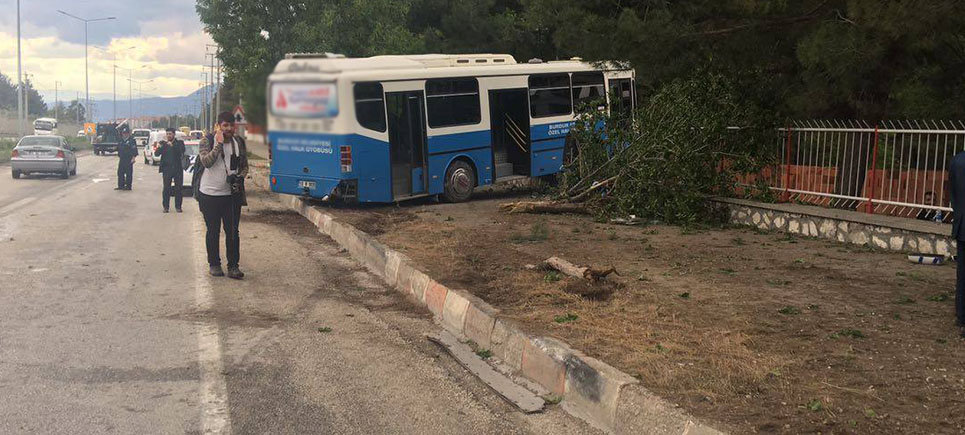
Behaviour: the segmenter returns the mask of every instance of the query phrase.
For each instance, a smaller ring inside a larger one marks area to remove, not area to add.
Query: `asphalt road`
[[[425,312],[415,308],[378,282],[297,214],[282,209],[268,193],[253,190],[242,220],[242,268],[249,276],[240,282],[205,275],[201,218],[194,200],[185,198],[184,214],[161,214],[159,176],[154,168],[137,163],[133,192],[114,192],[116,157],[81,156],[76,179],[11,179],[8,166],[0,165],[0,324],[0,433],[88,434],[105,433],[293,433],[410,433],[414,434],[497,433],[596,433],[554,406],[541,414],[526,416],[514,410],[423,336],[437,329]]]

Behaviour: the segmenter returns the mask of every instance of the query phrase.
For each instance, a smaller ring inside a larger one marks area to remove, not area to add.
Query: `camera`
[[[241,188],[241,179],[238,175],[234,174],[230,174],[226,176],[226,183],[230,186],[232,194],[239,193]]]

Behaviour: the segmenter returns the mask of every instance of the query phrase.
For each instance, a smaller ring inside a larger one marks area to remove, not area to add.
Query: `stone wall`
[[[934,254],[948,256],[954,254],[955,242],[950,235],[950,225],[919,221],[913,219],[871,215],[848,210],[836,210],[793,204],[771,204],[742,200],[721,198],[714,200],[721,206],[726,208],[731,223],[756,227],[762,229],[833,240],[840,242],[906,253]]]

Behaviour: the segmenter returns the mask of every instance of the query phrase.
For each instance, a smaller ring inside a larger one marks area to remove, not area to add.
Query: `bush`
[[[590,201],[602,215],[630,215],[672,223],[701,223],[709,221],[714,214],[707,200],[708,196],[728,194],[734,189],[734,171],[757,170],[773,160],[771,153],[776,135],[774,125],[755,104],[742,101],[733,87],[717,74],[701,73],[690,79],[677,81],[667,86],[634,113],[627,115],[603,113],[593,109],[584,111],[572,132],[571,146],[560,182],[561,194],[571,198],[588,189],[596,182],[607,182],[607,187],[593,191]]]

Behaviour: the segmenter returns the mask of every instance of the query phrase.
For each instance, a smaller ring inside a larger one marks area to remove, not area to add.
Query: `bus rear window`
[[[338,105],[336,87],[335,83],[276,83],[271,85],[270,94],[270,106],[272,114],[281,117],[306,118],[330,118],[338,115]]]

